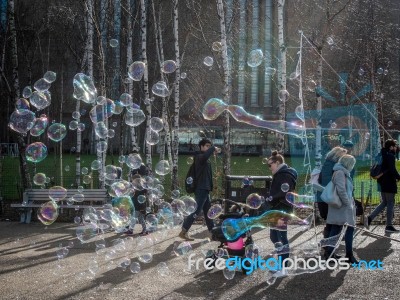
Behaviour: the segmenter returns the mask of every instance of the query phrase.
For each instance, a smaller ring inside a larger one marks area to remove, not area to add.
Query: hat
[[[346,140],[342,145],[343,147],[348,148],[352,148],[354,145],[352,141],[350,140]]]

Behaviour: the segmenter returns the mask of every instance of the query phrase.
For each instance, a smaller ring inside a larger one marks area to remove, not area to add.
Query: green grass
[[[67,188],[74,186],[75,180],[75,155],[69,154],[63,154],[63,159],[62,178],[61,177],[60,160],[59,156],[54,155],[50,155],[43,161],[37,164],[29,163],[30,174],[31,179],[35,173],[42,172],[52,179],[52,185],[62,185]],[[2,196],[6,199],[19,199],[22,192],[18,158],[2,157],[0,187]],[[266,165],[262,164],[262,157],[234,156],[231,159],[231,175],[262,176],[271,175]],[[358,162],[355,183],[355,194],[356,198],[360,198],[364,194],[365,199],[371,184],[372,190],[372,200],[371,204],[379,203],[379,192],[378,194],[375,180],[370,181],[369,177],[368,166],[364,166]],[[215,185],[213,193],[213,197],[222,197],[224,194],[224,190],[222,178],[223,171],[222,156],[215,157],[211,157],[214,173]],[[303,166],[303,158],[299,157],[287,158],[287,163],[295,168],[299,174],[297,189],[297,193],[303,193],[306,182],[306,167]],[[187,171],[189,167],[187,161],[190,156],[186,155],[179,155],[178,174],[181,189],[181,193],[184,193],[184,182]],[[93,155],[81,155],[81,168],[86,167],[90,170],[91,162],[97,158]],[[163,177],[163,182],[165,189],[165,197],[167,200],[170,196],[171,179],[169,174]],[[96,170],[92,174],[92,183],[84,186],[88,188],[95,188],[99,187],[98,174]],[[107,156],[106,166],[111,163],[119,167],[118,156]],[[123,171],[123,178],[127,179],[128,169],[125,164]],[[159,160],[159,157],[153,157],[153,168]],[[64,170],[66,166],[69,166],[69,171]],[[398,170],[400,166],[399,162],[397,162]],[[362,184],[364,188],[364,192],[362,190]],[[236,185],[241,184],[238,181]]]

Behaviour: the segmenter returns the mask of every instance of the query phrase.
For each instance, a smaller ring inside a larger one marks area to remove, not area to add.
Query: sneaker
[[[385,232],[392,233],[396,233],[400,232],[400,230],[399,230],[395,228],[391,225],[390,226],[386,226],[385,231]]]
[[[179,235],[178,236],[183,239],[189,241],[194,241],[194,239],[189,236],[188,232],[187,232],[183,230],[179,233]]]
[[[138,235],[143,236],[147,235],[150,233],[147,231],[143,231]]]
[[[284,270],[280,270],[276,272],[272,275],[272,277],[279,278],[288,276],[286,269],[282,269]]]

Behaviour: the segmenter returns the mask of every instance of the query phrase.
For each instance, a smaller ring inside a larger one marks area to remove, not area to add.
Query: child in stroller
[[[219,216],[219,221],[212,230],[212,240],[221,242],[218,248],[210,257],[214,259],[214,262],[219,257],[227,258],[236,256],[242,258],[257,256],[258,255],[257,250],[253,250],[253,241],[250,230],[246,232],[235,240],[229,242],[224,235],[222,229],[222,224],[224,220],[229,218],[233,219],[237,219],[248,216],[244,205],[228,199],[222,199],[225,208],[225,212]],[[228,210],[228,204],[233,204]],[[247,272],[243,269],[242,269],[243,273]]]

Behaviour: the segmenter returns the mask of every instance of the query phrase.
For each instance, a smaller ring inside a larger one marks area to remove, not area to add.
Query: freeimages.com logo
[[[332,270],[347,270],[351,268],[361,270],[383,270],[383,262],[380,260],[361,260],[357,263],[350,264],[347,258],[343,257],[338,259],[331,258],[327,260],[324,259],[320,256],[306,259],[297,257],[282,259],[282,257],[275,258],[273,257],[263,259],[259,256],[253,259],[234,256],[227,259],[221,257],[217,258],[202,258],[194,259],[195,253],[188,256],[188,269],[190,270],[194,269],[199,270],[202,265],[205,270],[211,270],[215,268],[222,270],[226,268],[230,270],[244,270],[248,276],[258,269],[265,271],[273,271],[299,269],[300,268],[308,270],[311,272],[318,269],[325,270],[327,269]]]

